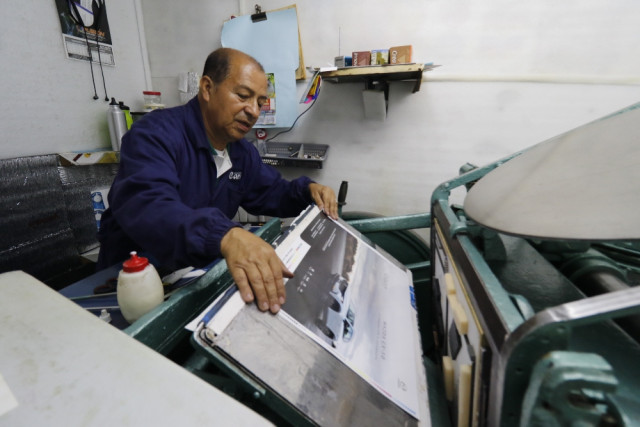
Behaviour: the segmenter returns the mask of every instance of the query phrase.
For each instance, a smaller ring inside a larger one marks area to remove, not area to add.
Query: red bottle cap
[[[129,273],[141,271],[149,265],[148,259],[144,257],[138,257],[136,251],[133,251],[130,253],[131,257],[123,263],[123,271]]]

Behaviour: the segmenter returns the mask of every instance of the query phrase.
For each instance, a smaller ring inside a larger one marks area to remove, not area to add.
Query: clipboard
[[[283,251],[288,253],[285,263],[296,275],[286,283],[287,301],[277,315],[260,312],[254,304],[244,304],[232,286],[193,322],[191,342],[198,351],[229,376],[250,389],[254,395],[294,424],[323,425],[429,425],[428,395],[415,314],[408,295],[402,307],[390,307],[394,317],[409,320],[385,327],[385,333],[402,335],[402,345],[390,338],[381,345],[379,339],[380,329],[376,326],[366,328],[373,319],[388,322],[388,317],[367,313],[367,307],[374,311],[379,308],[376,298],[362,299],[377,285],[400,288],[411,285],[411,273],[404,267],[341,220],[333,221],[312,205],[306,210],[275,240],[279,256],[283,259]],[[408,404],[393,386],[380,377],[372,378],[371,369],[377,370],[403,364],[402,372],[395,372],[398,387],[413,387],[418,406]],[[344,314],[344,329],[330,324],[327,307],[335,295],[327,294],[336,291],[342,294],[342,303],[353,309],[333,310]],[[403,284],[371,283],[371,275],[383,271],[390,277],[407,277]],[[369,364],[362,360],[362,354],[373,350],[380,363],[380,351],[386,351],[389,365]],[[384,269],[362,275],[365,265],[383,265]],[[351,267],[351,275],[339,262],[354,256]],[[307,302],[323,300],[303,307],[304,298],[296,298],[296,293],[308,293]],[[392,358],[392,353],[408,355],[403,362]],[[383,292],[377,299],[390,297]],[[309,243],[309,236],[314,235],[313,242]],[[350,317],[351,330],[346,326]],[[211,319],[202,321],[207,314]],[[349,296],[348,286],[353,287]]]
[[[297,18],[298,26],[298,45],[299,61],[299,65],[295,72],[296,80],[306,80],[306,69],[305,69],[303,53],[300,31],[299,19]],[[255,5],[255,13],[251,15],[252,22],[260,22],[268,19],[267,12],[275,12],[290,9],[295,9],[296,16],[298,18],[297,8],[296,4],[272,10],[264,13],[259,5]]]
[[[301,47],[297,13],[297,9],[295,5],[272,11],[240,16],[224,22],[221,34],[222,46],[237,49],[250,55],[262,64],[269,78],[269,102],[267,108],[263,109],[257,126],[261,128],[288,128],[292,126],[299,114],[297,106],[297,92],[296,79],[306,77]]]

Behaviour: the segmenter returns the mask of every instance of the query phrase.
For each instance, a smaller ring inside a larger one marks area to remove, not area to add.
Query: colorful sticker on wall
[[[266,102],[262,105],[259,117],[255,125],[276,125],[276,99],[275,78],[274,73],[266,73],[268,83],[267,92],[267,98]]]

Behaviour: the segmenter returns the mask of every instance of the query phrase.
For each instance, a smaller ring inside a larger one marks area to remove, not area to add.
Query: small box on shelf
[[[402,46],[397,46],[389,48],[389,64],[404,64],[412,62],[412,45],[406,45]]]
[[[384,65],[389,63],[389,49],[376,49],[371,51],[371,64],[369,65]]]
[[[371,63],[371,52],[369,51],[355,51],[357,52],[352,52],[352,65],[355,66],[369,66]]]

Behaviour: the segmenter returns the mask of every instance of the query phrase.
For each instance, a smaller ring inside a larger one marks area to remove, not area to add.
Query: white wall
[[[2,132],[0,143],[0,158],[6,158],[80,150],[111,148],[106,118],[107,107],[100,68],[94,64],[95,78],[99,100],[93,100],[94,91],[88,62],[66,59],[57,9],[53,0],[1,0],[0,5],[0,128]],[[108,0],[107,11],[112,38],[116,67],[103,66],[108,96],[124,101],[133,109],[142,109],[142,91],[146,89],[144,66],[136,15],[135,1],[123,0]]]
[[[322,170],[283,169],[286,177],[304,173],[337,189],[343,179],[349,181],[348,210],[370,211],[390,215],[427,211],[431,191],[440,183],[455,176],[459,167],[466,162],[483,165],[640,100],[640,57],[637,28],[640,17],[640,3],[630,0],[585,0],[518,2],[505,0],[469,1],[419,0],[373,1],[363,2],[331,0],[320,2],[297,0],[297,6],[305,62],[309,67],[331,64],[335,55],[399,44],[413,44],[415,61],[443,64],[426,75],[420,92],[411,94],[411,83],[392,82],[387,121],[365,121],[361,97],[362,84],[324,84],[317,105],[300,119],[295,128],[275,141],[327,143],[332,147]],[[169,0],[142,0],[148,37],[159,45],[150,47],[151,68],[154,86],[163,85],[163,99],[178,102],[174,80],[179,72],[201,69],[206,53],[219,45],[221,23],[232,14],[251,13],[255,1],[191,1],[187,9]],[[292,4],[286,0],[260,1],[264,11]],[[150,29],[150,20],[162,24]]]
[[[169,106],[176,105],[180,102],[177,87],[179,73],[194,71],[201,75],[207,54],[221,46],[220,37],[223,22],[234,14],[238,15],[237,2],[228,0],[218,1],[205,1],[201,0],[180,2],[169,0],[141,0],[149,54],[149,58],[152,75],[153,89],[162,92],[162,102]]]
[[[637,42],[637,24],[640,20],[640,3],[633,0],[580,0],[521,2],[502,0],[469,1],[421,0],[372,1],[298,0],[297,4],[305,63],[314,67],[328,64],[340,52],[412,43],[416,61],[443,64],[440,68],[426,74],[420,92],[411,95],[411,83],[393,82],[386,122],[365,121],[361,101],[362,84],[325,84],[317,103],[292,130],[275,141],[327,143],[332,147],[323,170],[284,169],[286,177],[304,173],[337,189],[342,179],[350,182],[347,208],[390,215],[426,211],[430,193],[438,184],[456,175],[460,165],[468,161],[481,165],[640,100],[640,46]],[[93,101],[88,63],[65,60],[54,1],[4,0],[0,3],[0,90],[0,124],[4,138],[0,143],[0,158],[63,151],[109,147],[104,101]],[[200,72],[206,55],[220,44],[221,23],[233,14],[250,13],[255,2],[232,0],[176,2],[172,0],[141,0],[153,89],[163,91],[163,101],[170,105],[178,104],[177,74],[186,71]],[[107,6],[118,66],[104,69],[109,95],[121,98],[135,109],[141,107],[141,91],[146,88],[144,62],[136,18],[136,1],[110,0]],[[259,2],[266,11],[293,3],[286,0],[271,0]]]

